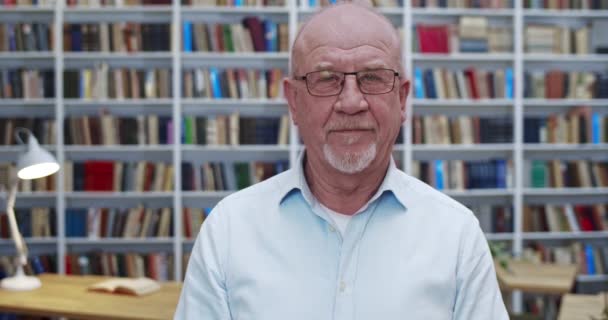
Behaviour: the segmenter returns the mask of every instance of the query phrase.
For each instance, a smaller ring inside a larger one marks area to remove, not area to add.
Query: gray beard
[[[351,174],[358,173],[367,168],[376,157],[377,149],[376,143],[371,143],[365,151],[356,153],[336,153],[328,144],[324,144],[323,151],[325,159],[332,167],[341,172],[347,174]]]

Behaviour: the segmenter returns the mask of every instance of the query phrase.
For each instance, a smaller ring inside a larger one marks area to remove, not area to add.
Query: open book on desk
[[[105,292],[110,293],[133,295],[137,296],[146,295],[157,291],[161,288],[158,282],[149,278],[142,277],[138,278],[113,278],[96,283],[88,287],[89,291]]]

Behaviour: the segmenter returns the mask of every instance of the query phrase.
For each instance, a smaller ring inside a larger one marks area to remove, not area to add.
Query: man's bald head
[[[295,39],[292,50],[291,73],[299,75],[302,71],[298,69],[308,53],[320,46],[331,45],[345,50],[365,44],[377,47],[389,52],[400,72],[404,72],[401,62],[401,44],[399,34],[388,19],[370,7],[352,3],[343,3],[327,7],[314,15],[301,27]]]

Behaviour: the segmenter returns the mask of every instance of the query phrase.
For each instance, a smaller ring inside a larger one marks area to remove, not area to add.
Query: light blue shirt
[[[308,188],[300,160],[299,165],[266,181],[230,195],[219,203],[204,223],[192,251],[175,319],[292,320],[368,320],[417,319],[502,320],[508,317],[497,283],[493,262],[486,240],[473,213],[465,207],[420,181],[398,170],[392,162],[381,186],[364,209],[353,217],[342,237]]]

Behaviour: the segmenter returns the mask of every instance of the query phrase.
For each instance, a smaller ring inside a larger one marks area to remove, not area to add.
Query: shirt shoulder
[[[402,193],[403,198],[407,199],[407,202],[412,203],[416,206],[421,206],[426,208],[433,207],[437,209],[445,209],[437,211],[438,213],[447,211],[452,218],[458,217],[467,219],[475,217],[472,211],[464,205],[420,180],[399,170],[398,172],[399,180],[403,181],[402,186],[398,191]]]
[[[293,179],[296,179],[295,175],[292,169],[289,169],[272,177],[243,189],[230,194],[224,198],[218,203],[218,207],[222,207],[231,211],[235,211],[229,209],[250,209],[261,205],[268,208],[274,204],[278,205],[283,197],[293,188],[294,184]],[[244,210],[236,210],[240,212]]]

